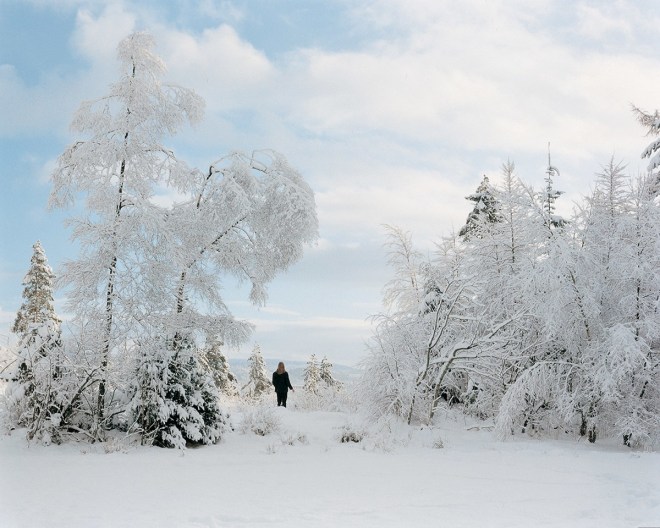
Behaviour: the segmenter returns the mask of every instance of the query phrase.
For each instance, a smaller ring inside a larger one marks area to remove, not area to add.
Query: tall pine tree
[[[33,253],[30,267],[24,279],[23,302],[18,312],[12,330],[19,335],[19,343],[14,371],[10,375],[11,382],[7,391],[11,420],[14,426],[26,427],[28,439],[37,438],[47,443],[60,441],[59,431],[63,421],[63,411],[68,408],[65,388],[64,355],[61,338],[60,321],[54,310],[52,293],[54,276],[40,242],[36,242],[33,247]]]
[[[56,323],[61,322],[55,313],[53,301],[53,284],[55,277],[49,265],[41,243],[37,241],[33,246],[33,253],[29,270],[23,281],[23,302],[18,311],[12,327],[12,331],[22,337],[28,333],[31,325],[40,324],[49,321]]]

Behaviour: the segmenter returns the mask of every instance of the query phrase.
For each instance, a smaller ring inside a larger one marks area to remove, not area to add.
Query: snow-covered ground
[[[573,439],[545,440],[518,438],[499,443],[487,430],[474,429],[459,415],[444,415],[441,428],[411,428],[396,424],[372,426],[361,443],[339,443],[344,425],[352,431],[360,430],[359,421],[346,413],[307,412],[294,408],[268,408],[266,416],[275,416],[280,423],[279,431],[263,436],[241,432],[243,413],[237,408],[231,417],[236,428],[219,445],[182,451],[140,447],[125,448],[120,442],[100,445],[27,446],[22,433],[0,437],[0,527],[26,527],[196,527],[253,527],[257,526],[318,527],[350,526],[363,527],[625,527],[660,526],[660,453],[637,452],[610,444],[590,444]]]

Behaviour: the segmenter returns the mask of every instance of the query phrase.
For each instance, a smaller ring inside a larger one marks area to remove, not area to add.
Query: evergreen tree
[[[238,380],[231,371],[228,361],[222,351],[222,343],[215,339],[211,339],[202,352],[200,360],[205,372],[211,375],[217,388],[221,393],[231,397],[238,395]]]
[[[152,445],[155,439],[170,416],[170,409],[166,401],[166,395],[171,354],[164,340],[160,340],[160,347],[155,339],[142,347],[143,354],[137,357],[134,377],[129,391],[133,396],[127,408],[127,423],[128,431],[139,433],[143,445]]]
[[[332,374],[332,369],[333,365],[328,361],[327,357],[324,356],[320,364],[319,371],[319,380],[323,382],[327,387],[335,388],[339,388],[342,383],[335,379]]]
[[[465,198],[475,203],[473,210],[469,214],[465,224],[459,232],[459,236],[467,241],[475,237],[481,237],[488,228],[488,224],[494,224],[500,221],[499,204],[494,191],[489,181],[488,177],[484,175],[482,181],[474,193]]]
[[[560,173],[558,169],[552,165],[551,160],[549,146],[548,147],[548,166],[546,170],[546,175],[545,179],[546,185],[544,190],[541,194],[541,201],[543,210],[547,225],[553,228],[559,228],[564,226],[566,221],[560,216],[556,214],[556,208],[555,204],[557,200],[564,192],[555,189],[553,178],[559,177]]]
[[[314,394],[318,393],[320,386],[321,378],[319,366],[315,354],[312,354],[305,368],[303,376],[303,389],[307,392]]]
[[[9,376],[11,381],[7,391],[11,420],[14,426],[26,427],[28,439],[38,438],[47,443],[60,441],[59,430],[63,420],[62,414],[67,400],[63,350],[61,338],[60,321],[54,310],[52,296],[54,275],[48,263],[41,244],[37,241],[33,247],[33,254],[29,270],[24,279],[23,303],[18,312],[12,329],[20,338],[15,366]]]
[[[641,157],[650,159],[647,168],[647,172],[655,174],[656,178],[653,191],[656,195],[660,190],[660,171],[657,170],[660,165],[660,140],[654,139],[646,148],[642,153]],[[660,135],[660,113],[656,109],[652,114],[633,106],[633,110],[636,115],[640,124],[647,129],[647,136],[656,136]]]
[[[11,330],[22,337],[28,333],[31,325],[52,321],[59,324],[59,319],[55,314],[53,303],[53,289],[54,275],[49,265],[44,250],[38,240],[33,246],[33,253],[30,267],[23,281],[23,302],[17,314]]]
[[[189,339],[183,339],[177,344],[170,342],[158,353],[145,355],[144,359],[138,369],[136,395],[131,405],[135,416],[133,428],[137,427],[142,434],[142,444],[152,444],[157,446],[183,449],[188,444],[214,444],[220,439],[226,428],[227,420],[220,408],[216,389],[211,376],[202,369],[198,362],[194,343]]]
[[[273,390],[272,381],[268,376],[265,364],[259,345],[256,343],[248,360],[249,369],[248,374],[248,381],[243,388],[243,393],[249,397],[254,399],[258,399],[268,392]]]

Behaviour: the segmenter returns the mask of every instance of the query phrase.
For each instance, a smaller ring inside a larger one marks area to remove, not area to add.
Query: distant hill
[[[339,381],[346,383],[353,381],[361,375],[361,371],[356,368],[343,365],[333,364],[332,371],[333,377]],[[302,385],[304,371],[307,361],[287,361],[285,364],[293,385]],[[247,359],[237,358],[239,359],[228,359],[228,362],[234,375],[236,375],[241,385],[247,381],[248,375],[248,364]],[[276,370],[279,360],[275,359],[264,358],[267,370],[269,374]]]

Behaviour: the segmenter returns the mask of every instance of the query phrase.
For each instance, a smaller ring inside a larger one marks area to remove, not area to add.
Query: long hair
[[[284,363],[283,362],[279,362],[277,369],[277,373],[280,374],[284,374],[282,373],[286,372]]]

